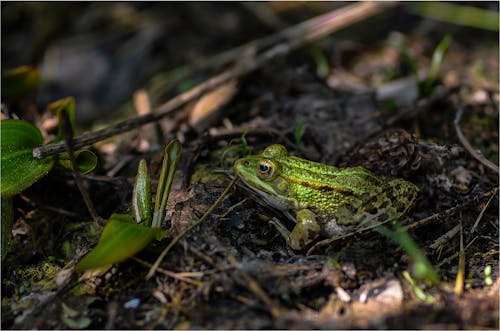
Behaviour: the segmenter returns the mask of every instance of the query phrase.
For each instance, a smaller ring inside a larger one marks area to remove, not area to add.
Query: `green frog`
[[[306,247],[321,235],[330,238],[351,232],[365,224],[376,224],[401,217],[413,207],[419,193],[418,187],[411,183],[402,179],[376,175],[361,167],[339,168],[291,156],[283,145],[275,144],[267,147],[261,154],[246,156],[235,161],[234,172],[240,179],[266,203],[279,210],[296,223],[291,233],[280,221],[272,222],[283,236],[290,247],[295,250],[300,250]]]

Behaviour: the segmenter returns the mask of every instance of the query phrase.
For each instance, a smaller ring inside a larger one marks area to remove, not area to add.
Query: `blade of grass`
[[[415,276],[419,279],[424,279],[429,281],[433,284],[439,283],[439,277],[437,273],[418,246],[407,232],[401,229],[396,222],[396,231],[392,231],[383,226],[379,226],[374,229],[376,231],[392,240],[407,252],[407,254],[413,259],[413,267],[412,269]]]
[[[169,194],[171,186],[178,163],[180,160],[180,155],[182,150],[182,146],[178,140],[174,139],[166,147],[159,180],[156,195],[153,220],[152,227],[159,228],[166,214],[166,204]]]
[[[498,12],[483,9],[471,6],[459,5],[442,2],[433,1],[429,2],[418,2],[408,8],[415,14],[455,24],[479,28],[492,31],[499,31],[499,17]]]

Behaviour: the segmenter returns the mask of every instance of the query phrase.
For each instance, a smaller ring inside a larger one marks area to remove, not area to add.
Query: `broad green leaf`
[[[92,152],[88,150],[79,150],[74,152],[75,161],[79,172],[85,174],[90,172],[96,168],[97,162],[97,156]],[[59,155],[58,161],[60,165],[67,169],[72,170],[71,162],[69,156],[67,152],[64,152]]]
[[[27,94],[39,85],[41,80],[40,72],[37,68],[30,66],[22,66],[6,71],[2,76],[2,98],[14,98],[22,96]]]
[[[75,271],[82,271],[120,262],[136,254],[149,244],[154,239],[163,235],[164,231],[160,229],[147,227],[136,223],[130,215],[120,214],[112,214],[103,231],[101,237],[97,246],[84,257],[76,266]]]
[[[1,202],[1,255],[2,261],[4,258],[8,250],[10,237],[9,232],[11,228],[12,218],[12,198],[8,198],[4,199],[2,197]]]
[[[134,186],[132,201],[132,207],[136,222],[139,223],[145,222],[144,225],[151,226],[152,216],[152,205],[151,182],[148,172],[146,162],[143,158],[141,160],[138,167],[137,174]]]
[[[18,120],[5,120],[0,122],[1,136],[0,152],[1,154],[1,197],[8,197],[18,193],[30,186],[49,172],[54,163],[53,158],[49,157],[41,159],[34,158],[32,155],[32,149],[42,144],[42,137],[40,131],[34,126],[26,121]]]
[[[58,132],[57,137],[52,142],[60,141],[64,139],[63,129],[63,122],[62,111],[65,110],[68,115],[69,120],[73,133],[75,132],[75,99],[72,97],[67,97],[62,99],[61,99],[51,103],[47,106],[48,110],[52,112],[53,115],[57,116],[58,120]]]

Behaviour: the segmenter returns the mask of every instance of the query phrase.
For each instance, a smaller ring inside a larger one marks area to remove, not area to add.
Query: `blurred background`
[[[147,87],[154,107],[209,76],[211,72],[199,72],[178,82],[177,78],[187,66],[192,65],[207,57],[243,44],[346,4],[341,2],[199,2],[195,3],[99,2],[57,3],[47,2],[2,2],[2,72],[25,64],[40,68],[42,83],[36,94],[36,103],[43,104],[67,96],[75,96],[77,104],[77,122],[85,128],[97,121],[111,119],[129,107],[133,92],[139,88]],[[468,13],[464,23],[463,12],[443,12],[424,3],[403,3],[400,7],[364,21],[337,33],[320,44],[338,46],[327,49],[326,59],[332,66],[342,52],[344,64],[362,48],[367,49],[381,42],[385,42],[392,32],[407,34],[438,40],[446,33],[450,33],[466,47],[480,44],[498,49],[498,14],[493,22],[478,22],[494,28],[475,28],[474,13]],[[498,13],[498,2],[460,2],[459,5],[471,5]],[[448,22],[434,19],[435,13],[449,15]],[[425,39],[413,47],[426,48]]]

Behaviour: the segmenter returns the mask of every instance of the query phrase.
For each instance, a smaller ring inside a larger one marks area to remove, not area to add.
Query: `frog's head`
[[[264,199],[268,203],[276,208],[283,210],[289,209],[294,203],[289,194],[289,184],[281,175],[280,159],[288,156],[288,152],[284,146],[277,144],[267,147],[260,155],[252,155],[241,158],[234,162],[234,170],[237,176],[251,189]]]

